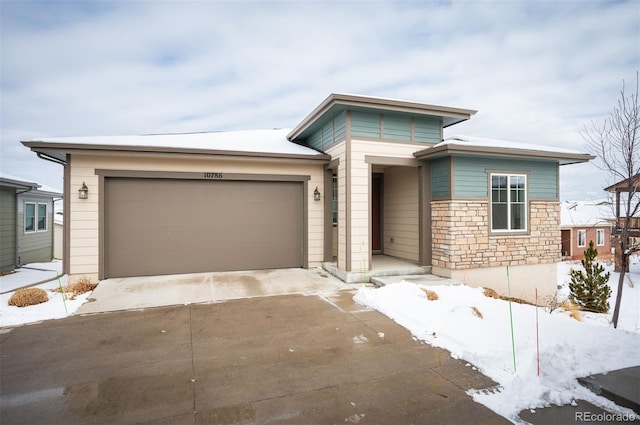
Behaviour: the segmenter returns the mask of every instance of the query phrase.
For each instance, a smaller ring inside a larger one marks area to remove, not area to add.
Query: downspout
[[[64,194],[67,182],[63,182],[63,187],[63,210],[63,224],[64,228],[63,235],[62,274],[66,274],[68,271],[66,267],[69,261],[66,252],[67,241],[64,232],[66,232],[68,228],[68,208],[65,208],[65,204],[68,200],[69,193]],[[67,170],[68,161],[59,159],[41,152],[36,152],[37,157],[63,166],[64,170]],[[53,234],[55,233],[55,207],[53,207],[52,232],[52,245],[55,243]],[[66,180],[66,173],[63,172],[63,176]],[[53,253],[54,249],[52,246],[52,258],[54,257]],[[55,204],[55,200],[52,202]]]

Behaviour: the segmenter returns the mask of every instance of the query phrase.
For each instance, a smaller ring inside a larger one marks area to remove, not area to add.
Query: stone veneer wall
[[[433,240],[432,266],[451,270],[472,269],[476,268],[554,263],[561,261],[560,203],[555,201],[530,201],[529,206],[529,233],[521,236],[501,235],[489,236],[489,213],[487,201],[470,200],[432,201],[432,218]]]

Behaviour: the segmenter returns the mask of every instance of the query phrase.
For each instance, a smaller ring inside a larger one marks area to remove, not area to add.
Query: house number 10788
[[[217,172],[204,172],[204,178],[209,179],[222,179],[223,177],[223,173]]]

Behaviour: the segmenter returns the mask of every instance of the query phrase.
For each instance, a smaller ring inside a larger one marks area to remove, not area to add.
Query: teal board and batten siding
[[[338,143],[346,138],[346,112],[343,111],[331,120],[327,122],[324,126],[310,136],[306,143],[308,146],[320,151],[324,152],[334,145]]]
[[[14,188],[6,187],[0,187],[0,272],[14,271],[16,263],[16,196]]]
[[[478,197],[488,197],[488,181],[487,170],[493,171],[520,172],[528,174],[528,193],[529,199],[557,200],[559,196],[558,189],[558,163],[554,161],[520,160],[496,158],[453,157],[453,196],[457,198]]]
[[[414,142],[438,143],[442,140],[441,125],[440,119],[436,117],[414,117]]]
[[[382,117],[383,121],[383,131],[384,129],[383,139],[403,141],[410,142],[412,133],[411,128],[411,116],[407,115],[385,113]]]
[[[376,112],[357,111],[351,111],[351,136],[355,138],[362,137],[376,139],[381,139],[381,114]]]
[[[432,198],[435,199],[450,198],[450,160],[447,156],[446,158],[442,158],[431,161],[431,178]]]

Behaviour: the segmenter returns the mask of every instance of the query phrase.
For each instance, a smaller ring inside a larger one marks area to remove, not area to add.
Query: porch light
[[[79,199],[88,199],[88,188],[85,183],[84,181],[82,185],[82,186],[79,190]]]
[[[316,187],[313,193],[315,202],[316,201],[319,201],[321,199],[321,195],[319,189],[318,191],[318,187]]]

